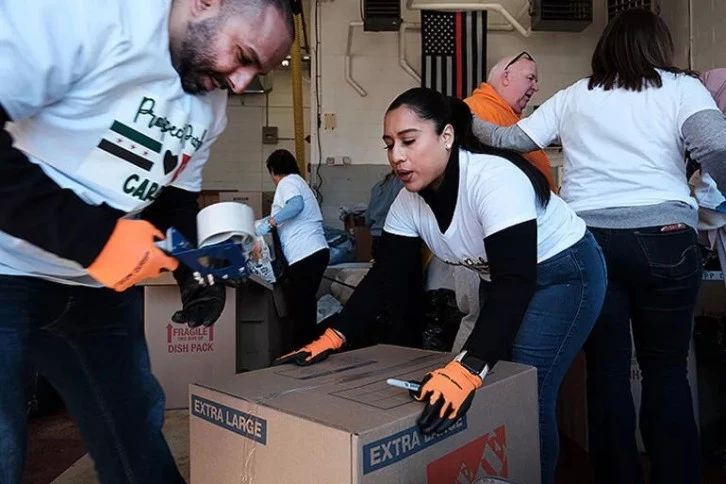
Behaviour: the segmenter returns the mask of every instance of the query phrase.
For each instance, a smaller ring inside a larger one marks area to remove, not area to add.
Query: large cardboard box
[[[198,198],[198,202],[200,209],[215,203],[219,203],[219,191],[213,190],[202,190]]]
[[[235,348],[236,332],[236,296],[234,288],[227,288],[225,309],[215,325],[208,327],[191,328],[171,321],[171,316],[181,308],[180,292],[176,282],[170,274],[165,274],[158,278],[144,281],[144,317],[145,333],[150,355],[152,372],[159,381],[165,393],[167,409],[188,408],[188,384],[213,378],[230,377],[236,374]]]
[[[219,193],[219,202],[234,201],[246,204],[253,208],[255,215],[257,219],[270,215],[275,192],[259,191],[224,191]]]
[[[271,210],[274,199],[275,191],[266,191],[262,193],[262,217],[267,216],[271,214]]]
[[[442,435],[425,436],[418,432],[416,423],[424,404],[412,400],[407,391],[386,385],[386,378],[417,379],[450,361],[454,355],[392,346],[379,346],[333,355],[323,362],[307,367],[287,365],[241,374],[226,380],[198,384],[190,386],[190,467],[192,484],[237,484],[241,482],[338,484],[355,483],[473,483],[485,475],[499,476],[520,484],[538,484],[540,480],[536,368],[507,362],[498,363],[476,395],[468,414]]]
[[[234,201],[248,205],[253,209],[256,220],[263,217],[263,192],[259,191],[230,191],[228,192],[220,192],[219,197],[219,202],[225,202]]]

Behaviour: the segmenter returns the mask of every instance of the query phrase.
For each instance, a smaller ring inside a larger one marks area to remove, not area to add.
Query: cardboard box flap
[[[240,375],[218,382],[199,385],[228,395],[356,434],[415,415],[421,411],[421,404],[412,400],[407,391],[386,384],[388,378],[420,380],[425,374],[450,362],[454,355],[399,347],[393,353],[386,344],[372,347],[333,355],[323,362],[306,367],[283,365]],[[533,368],[507,362],[499,362],[487,378],[486,386],[501,385],[524,371],[537,371]]]

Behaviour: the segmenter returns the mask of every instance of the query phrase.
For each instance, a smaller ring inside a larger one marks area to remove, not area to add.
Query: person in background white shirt
[[[692,400],[686,373],[693,312],[701,279],[701,259],[696,239],[697,203],[690,195],[684,155],[686,148],[723,189],[726,185],[726,121],[695,73],[673,67],[673,42],[664,21],[648,10],[632,9],[620,14],[606,27],[592,57],[592,75],[555,94],[529,117],[506,129],[475,119],[475,131],[484,143],[523,152],[543,148],[559,138],[563,146],[564,168],[561,196],[585,220],[606,254],[609,278],[607,297],[600,317],[586,346],[589,432],[589,442],[597,483],[639,483],[644,481],[635,436],[636,419],[630,387],[631,352],[631,322],[637,360],[642,371],[641,434],[650,459],[652,482],[685,484],[701,482],[699,443]]]
[[[324,234],[322,214],[313,192],[301,176],[297,162],[293,154],[287,150],[279,149],[270,154],[265,164],[276,187],[270,216],[264,218],[259,225],[258,235],[268,233],[276,226],[279,235],[282,251],[288,265],[286,277],[287,283],[287,298],[290,314],[294,322],[293,334],[288,346],[282,348],[282,354],[302,345],[318,336],[317,329],[317,292],[330,257],[329,248]]]
[[[606,272],[603,254],[583,222],[558,196],[551,192],[546,177],[532,164],[516,154],[483,146],[473,135],[471,110],[463,101],[426,88],[413,88],[396,97],[385,115],[383,139],[391,166],[404,185],[388,213],[380,244],[380,255],[334,322],[319,339],[274,363],[308,364],[318,361],[345,343],[355,347],[384,306],[405,304],[398,296],[401,289],[416,280],[422,240],[435,256],[451,265],[465,267],[491,283],[477,321],[460,354],[449,364],[426,375],[415,398],[426,403],[418,423],[423,434],[442,433],[466,413],[477,390],[484,384],[488,371],[503,359],[536,366],[538,377],[542,483],[553,484],[559,451],[555,406],[560,383],[595,323],[605,295]]]

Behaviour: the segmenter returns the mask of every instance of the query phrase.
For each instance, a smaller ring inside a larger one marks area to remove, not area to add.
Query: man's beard
[[[195,22],[190,22],[180,48],[172,50],[172,62],[180,77],[182,88],[190,94],[196,94],[208,91],[202,78],[208,76],[215,80],[220,87],[226,88],[227,84],[224,78],[214,71],[214,58],[213,49],[219,27],[221,23],[219,17],[215,17]]]

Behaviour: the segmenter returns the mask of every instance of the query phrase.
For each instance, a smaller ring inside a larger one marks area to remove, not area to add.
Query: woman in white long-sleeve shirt
[[[656,15],[644,10],[629,10],[612,21],[604,31],[592,58],[592,75],[555,94],[528,118],[506,129],[475,119],[475,132],[486,144],[526,152],[546,147],[559,138],[563,147],[564,171],[561,196],[583,218],[605,252],[609,276],[607,296],[600,317],[585,347],[588,367],[589,439],[597,483],[636,483],[644,481],[635,439],[635,412],[630,389],[631,343],[631,320],[637,360],[643,373],[640,429],[651,462],[652,482],[685,484],[700,482],[699,447],[691,394],[686,376],[686,362],[692,327],[692,315],[701,278],[701,262],[696,239],[697,205],[690,195],[685,172],[684,153],[686,149],[721,186],[726,188],[726,121],[695,74],[673,67],[673,42],[666,26]]]
[[[329,248],[324,234],[322,214],[313,192],[301,176],[295,156],[287,150],[279,149],[270,154],[266,162],[266,166],[276,188],[270,216],[263,219],[258,228],[258,235],[268,233],[276,226],[280,239],[282,254],[289,265],[286,273],[287,299],[290,315],[294,322],[292,334],[282,346],[281,352],[285,353],[317,336],[317,303],[316,294],[329,260]]]

